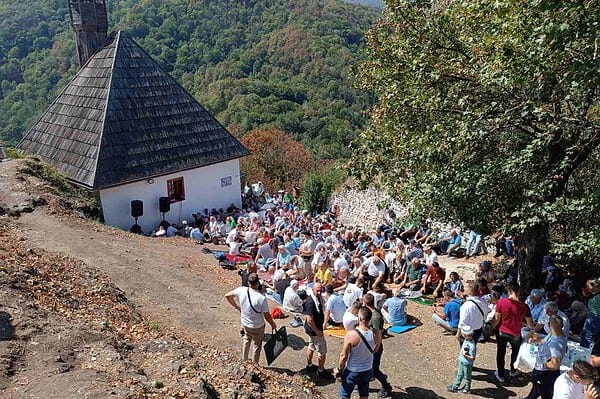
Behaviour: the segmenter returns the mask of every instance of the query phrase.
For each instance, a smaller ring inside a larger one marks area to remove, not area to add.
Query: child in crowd
[[[466,325],[461,328],[461,333],[464,339],[463,343],[461,347],[458,359],[458,368],[455,380],[452,385],[448,386],[447,390],[451,392],[468,393],[470,392],[472,379],[472,371],[474,362],[476,355],[476,344],[473,339],[473,332],[472,327]],[[464,378],[465,384],[461,389],[460,386]]]

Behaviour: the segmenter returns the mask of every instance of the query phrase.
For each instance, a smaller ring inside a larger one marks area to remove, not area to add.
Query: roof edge
[[[96,186],[97,174],[98,163],[100,158],[100,153],[102,149],[102,143],[104,136],[104,132],[106,124],[107,115],[108,107],[110,102],[111,92],[111,88],[113,83],[114,69],[118,51],[119,51],[119,44],[121,36],[121,31],[119,30],[114,33],[115,37],[114,41],[115,43],[115,49],[113,54],[113,58],[110,70],[110,75],[106,98],[103,115],[102,124],[100,131],[100,136],[98,142],[98,148],[95,162],[94,167],[92,188]]]
[[[137,178],[125,181],[118,183],[101,186],[95,186],[92,188],[87,188],[95,191],[100,190],[121,186],[133,183],[142,181],[153,178],[169,175],[190,170],[202,168],[213,165],[233,160],[242,158],[251,154],[248,150],[247,154],[226,159],[213,162],[200,166],[196,166],[174,170],[167,173],[156,174],[154,175],[149,175],[142,178]]]

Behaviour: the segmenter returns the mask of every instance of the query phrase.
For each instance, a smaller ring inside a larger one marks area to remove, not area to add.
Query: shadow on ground
[[[14,334],[15,332],[14,327],[12,324],[12,316],[8,313],[0,310],[0,340],[10,340],[14,338]]]

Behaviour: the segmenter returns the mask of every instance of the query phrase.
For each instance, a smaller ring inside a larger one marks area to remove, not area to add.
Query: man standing
[[[595,370],[589,363],[582,361],[574,362],[571,370],[569,370],[556,379],[554,386],[553,399],[598,399],[599,396],[593,383],[598,375]]]
[[[334,379],[332,375],[324,369],[325,364],[327,349],[326,341],[323,332],[324,318],[324,305],[322,297],[322,283],[315,283],[312,288],[312,292],[306,301],[305,307],[306,319],[304,325],[305,331],[308,336],[307,362],[306,371],[308,372],[314,370],[315,366],[311,362],[316,351],[318,358],[317,377],[329,380]]]
[[[227,293],[225,297],[230,304],[236,309],[240,311],[242,328],[244,332],[242,341],[242,361],[250,359],[250,348],[252,347],[251,359],[257,364],[259,361],[261,347],[264,335],[265,324],[265,320],[269,323],[273,330],[278,329],[270,314],[266,297],[259,290],[259,279],[257,273],[253,273],[248,276],[248,281],[249,287],[239,287]]]
[[[492,321],[492,330],[498,327],[497,350],[496,361],[497,369],[494,373],[497,380],[501,383],[505,383],[505,359],[507,344],[510,343],[511,347],[510,376],[515,377],[520,373],[514,366],[522,342],[521,329],[525,320],[529,328],[533,330],[534,326],[529,307],[524,303],[519,300],[519,291],[520,287],[516,282],[505,286],[508,293],[508,298],[501,298],[497,303],[494,317]]]
[[[380,369],[381,358],[383,353],[383,344],[382,340],[383,336],[383,330],[384,320],[382,314],[374,307],[374,296],[368,292],[363,298],[363,304],[371,311],[372,315],[370,325],[373,331],[375,346],[373,356],[373,376],[381,383],[382,387],[379,392],[379,397],[385,397],[389,396],[393,388],[387,379],[387,377]]]
[[[356,329],[348,332],[345,337],[342,350],[340,354],[339,365],[334,371],[334,375],[341,378],[340,397],[343,399],[349,399],[355,387],[358,387],[359,395],[361,399],[366,399],[369,395],[369,383],[372,375],[373,359],[373,353],[375,345],[374,334],[369,327],[372,315],[372,312],[366,307],[361,307],[358,313],[359,324]]]
[[[457,328],[457,338],[461,343],[461,337],[460,330],[463,326],[468,325],[472,328],[473,334],[473,340],[477,343],[482,333],[482,329],[488,312],[488,305],[477,296],[478,286],[475,282],[468,285],[465,293],[466,297],[464,303],[460,306],[459,317],[459,322]]]

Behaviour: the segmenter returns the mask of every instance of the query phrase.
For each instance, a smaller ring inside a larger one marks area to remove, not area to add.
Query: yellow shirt
[[[329,270],[328,268],[323,271],[324,270],[320,269],[315,273],[315,281],[319,280],[322,284],[324,286],[333,284],[333,278],[330,268]]]

